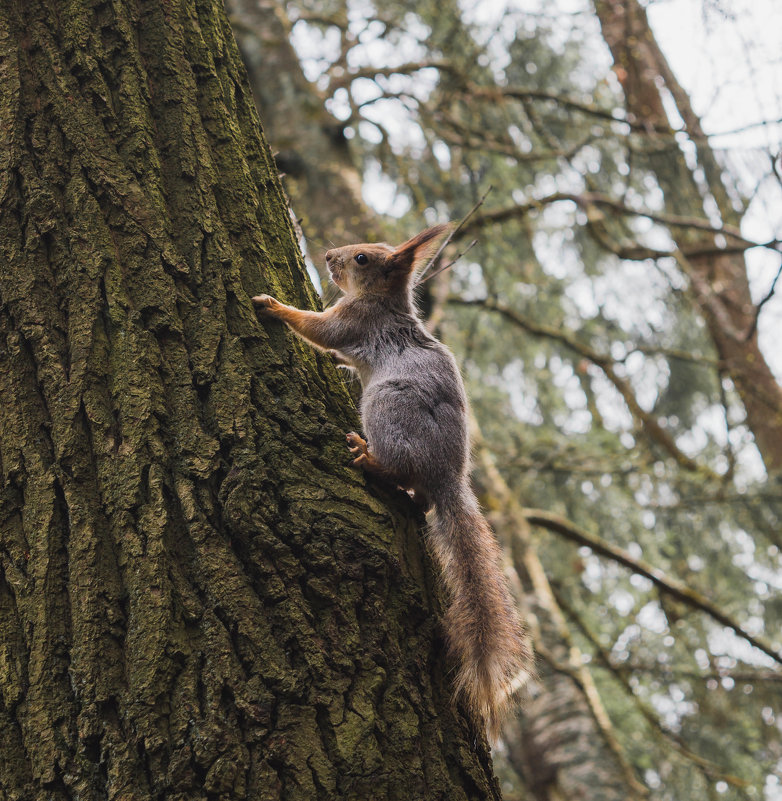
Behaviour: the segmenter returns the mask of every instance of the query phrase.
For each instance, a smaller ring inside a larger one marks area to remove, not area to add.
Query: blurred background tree
[[[425,223],[464,218],[476,205],[444,257],[457,263],[422,286],[421,300],[431,324],[459,357],[475,412],[476,476],[536,638],[540,676],[519,716],[507,725],[495,762],[507,799],[781,799],[782,619],[781,525],[782,415],[779,282],[782,197],[779,57],[750,40],[782,24],[782,11],[766,1],[750,6],[732,0],[646,4],[669,26],[677,13],[725,44],[699,74],[712,85],[692,98],[666,59],[644,5],[632,0],[561,4],[314,0],[226,0],[263,118],[275,121],[269,134],[311,259],[311,276],[329,297],[320,255],[330,246],[369,239],[402,240]],[[739,98],[745,119],[726,125],[719,112]]]

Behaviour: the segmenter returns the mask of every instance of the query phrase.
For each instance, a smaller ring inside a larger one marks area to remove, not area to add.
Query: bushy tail
[[[484,721],[491,740],[498,738],[501,721],[511,703],[511,695],[531,675],[533,659],[529,639],[521,622],[500,565],[500,550],[469,486],[463,486],[457,491],[436,499],[429,535],[431,544],[450,596],[450,603],[444,621],[450,654],[458,665],[455,683],[455,697],[462,697],[471,711]]]

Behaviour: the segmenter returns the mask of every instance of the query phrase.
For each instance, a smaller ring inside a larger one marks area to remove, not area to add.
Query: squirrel
[[[421,264],[429,258],[450,227],[446,224],[430,227],[396,248],[383,244],[360,244],[331,249],[324,256],[332,280],[344,293],[337,303],[323,312],[295,309],[266,294],[251,298],[259,312],[284,322],[300,337],[357,371],[362,384],[361,417],[366,440],[353,431],[345,435],[354,465],[412,493],[414,501],[431,512],[427,537],[451,599],[443,621],[449,653],[458,666],[454,686],[454,699],[463,699],[470,712],[485,723],[490,738],[495,741],[514,692],[532,673],[532,652],[500,565],[500,549],[471,488],[469,477],[468,401],[459,369],[451,352],[425,329],[413,302],[413,278]]]

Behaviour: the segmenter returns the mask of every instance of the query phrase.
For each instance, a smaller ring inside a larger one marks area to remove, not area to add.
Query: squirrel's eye
[[[361,253],[360,253],[355,256],[355,261],[360,265],[366,265],[368,262],[368,258],[365,254]]]

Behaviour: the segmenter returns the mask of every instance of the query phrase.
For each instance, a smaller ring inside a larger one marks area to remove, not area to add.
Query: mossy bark
[[[435,614],[437,604],[416,518],[404,503],[372,493],[347,465],[343,431],[357,425],[353,408],[333,368],[273,323],[258,324],[248,296],[265,290],[303,307],[315,302],[303,271],[284,200],[222,7],[216,0],[75,0],[68,2],[30,0],[0,5],[0,799],[498,799],[485,747],[451,704]]]
[[[226,7],[248,75],[254,98],[264,123],[267,137],[275,153],[275,159],[284,177],[284,185],[308,242],[311,257],[319,269],[324,260],[317,257],[331,247],[360,242],[382,241],[386,235],[380,222],[363,201],[361,173],[356,168],[344,132],[345,123],[338,120],[325,108],[326,98],[304,75],[297,55],[290,41],[292,27],[284,3],[279,0],[226,0]],[[322,278],[327,281],[327,271],[322,267]]]

